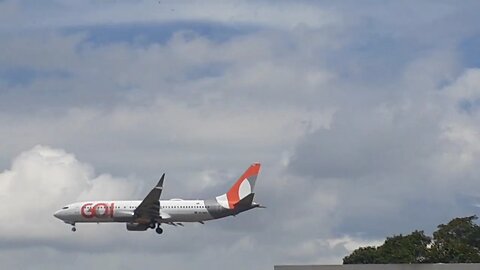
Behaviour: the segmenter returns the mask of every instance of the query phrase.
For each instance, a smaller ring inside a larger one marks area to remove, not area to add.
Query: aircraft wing
[[[157,220],[160,216],[160,205],[159,201],[162,191],[165,174],[163,174],[156,186],[153,188],[134,211],[136,217],[136,221],[140,223],[145,223],[143,224],[149,223],[153,220]]]

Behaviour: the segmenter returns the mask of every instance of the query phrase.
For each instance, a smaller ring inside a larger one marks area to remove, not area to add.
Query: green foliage
[[[377,261],[378,257],[377,248],[375,247],[361,247],[353,251],[353,253],[343,259],[343,263],[346,264],[371,264],[380,263]]]
[[[475,215],[470,217],[458,218],[453,219],[446,225],[442,224],[438,226],[438,230],[433,233],[433,238],[425,235],[423,231],[415,231],[408,235],[398,235],[387,238],[383,245],[376,247],[362,247],[354,251],[343,259],[343,264],[376,264],[405,263],[409,264],[414,263],[480,263],[480,226],[474,223],[477,218]]]
[[[344,264],[377,264],[400,263],[421,263],[425,261],[427,256],[427,247],[431,240],[429,237],[425,235],[423,231],[416,231],[408,235],[399,235],[387,238],[384,244],[378,248],[372,247],[359,248],[350,255],[344,258]]]
[[[472,221],[477,220],[477,216],[469,216],[471,217],[455,218],[446,225],[442,224],[438,226],[438,230],[433,234],[434,238],[430,252],[430,262],[435,263],[480,263],[480,254],[479,250],[480,246],[480,227]]]

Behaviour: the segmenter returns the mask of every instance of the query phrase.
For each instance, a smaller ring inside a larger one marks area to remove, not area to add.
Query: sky
[[[275,264],[339,264],[348,253],[361,246],[381,244],[386,237],[419,229],[431,234],[438,225],[456,217],[479,214],[480,196],[480,26],[479,1],[219,1],[113,0],[97,1],[2,1],[0,8],[0,256],[3,267],[15,269],[122,269],[143,268],[196,269],[272,269]],[[207,199],[224,193],[253,161],[263,163],[256,185],[256,201],[268,207],[201,224],[187,224],[182,228],[165,226],[161,237],[153,232],[127,232],[124,224],[78,224],[76,233],[51,215],[65,204],[85,200],[143,199],[162,173],[167,173],[162,198]]]

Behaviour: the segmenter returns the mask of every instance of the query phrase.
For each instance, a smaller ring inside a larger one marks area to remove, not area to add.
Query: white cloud
[[[356,249],[360,247],[373,246],[378,246],[382,245],[385,240],[367,240],[360,237],[353,237],[346,235],[341,237],[328,239],[327,238],[327,242],[330,248],[335,248],[339,246],[343,247],[345,249],[349,252],[353,252]]]
[[[284,252],[286,256],[280,264],[338,264],[341,258],[342,254],[347,254],[352,252],[359,247],[372,246],[378,246],[382,244],[384,240],[369,240],[359,237],[355,237],[344,235],[345,236],[334,238],[313,238],[306,239],[298,243],[285,247]]]
[[[237,163],[247,165],[254,161],[272,158],[291,149],[296,139],[305,133],[329,125],[334,109],[329,106],[303,106],[303,102],[315,102],[309,98],[327,91],[330,84],[335,81],[335,77],[323,68],[309,66],[290,66],[287,58],[276,65],[270,61],[285,50],[274,41],[256,34],[234,41],[218,44],[200,36],[188,39],[180,34],[176,35],[167,44],[153,44],[144,48],[132,48],[125,44],[118,44],[88,47],[80,51],[75,49],[82,43],[81,36],[64,36],[52,34],[43,37],[37,36],[14,38],[4,44],[4,49],[17,52],[5,58],[5,63],[16,63],[21,66],[29,64],[30,68],[36,70],[62,70],[66,68],[71,74],[64,78],[53,78],[35,77],[31,83],[4,87],[6,94],[4,105],[8,108],[13,104],[5,101],[10,97],[17,100],[38,113],[34,115],[16,113],[17,107],[0,115],[0,123],[9,127],[8,132],[0,134],[5,139],[13,137],[23,138],[10,143],[3,151],[13,156],[27,147],[40,143],[67,148],[95,163],[101,163],[121,169],[125,176],[136,172],[127,169],[133,160],[145,171],[155,175],[141,175],[145,177],[155,177],[166,168],[173,171],[181,164],[194,164],[200,171],[214,163],[221,169]],[[187,76],[192,67],[207,68],[214,62],[227,63],[218,77],[191,78]],[[23,44],[33,43],[44,44],[38,51]],[[224,158],[215,156],[213,152],[229,156],[229,165],[223,164]],[[52,99],[48,93],[59,90],[59,95]],[[226,147],[237,154],[233,155],[220,150]],[[111,156],[113,149],[127,154]],[[204,160],[207,153],[215,160]],[[198,165],[198,160],[210,161]],[[250,51],[258,52],[251,56]]]
[[[74,155],[68,153],[63,150],[39,145],[22,153],[13,160],[11,168],[2,172],[0,176],[0,210],[2,214],[0,218],[1,238],[14,239],[18,237],[27,238],[57,239],[61,234],[51,228],[59,228],[60,221],[53,217],[53,213],[66,204],[84,199],[92,200],[99,199],[131,198],[135,190],[134,186],[121,179],[115,178],[106,174],[96,176],[92,167],[77,160]]]
[[[443,89],[450,97],[454,98],[454,101],[458,102],[464,100],[466,100],[474,102],[480,99],[480,69],[476,68],[472,68],[466,70],[460,77],[455,80],[455,82],[449,85]]]

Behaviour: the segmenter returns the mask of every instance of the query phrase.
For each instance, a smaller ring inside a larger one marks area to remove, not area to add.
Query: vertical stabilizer
[[[216,197],[217,202],[224,208],[233,209],[240,201],[248,196],[253,193],[255,185],[256,180],[260,170],[260,163],[254,163],[249,167],[230,189],[227,193],[220,196]]]

